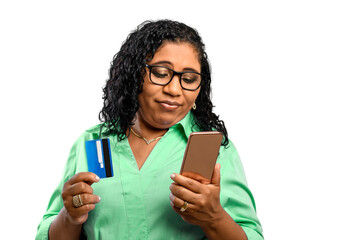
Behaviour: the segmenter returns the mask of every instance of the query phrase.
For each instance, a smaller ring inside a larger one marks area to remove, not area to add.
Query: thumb
[[[217,186],[220,186],[220,171],[221,165],[219,163],[215,163],[217,164],[215,165],[211,181],[211,184],[213,184]]]

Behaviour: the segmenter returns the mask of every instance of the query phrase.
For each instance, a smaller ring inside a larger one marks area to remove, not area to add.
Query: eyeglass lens
[[[173,77],[174,73],[175,74],[172,70],[165,67],[156,66],[152,66],[151,69],[150,80],[156,84],[162,85],[166,85],[170,82]],[[181,85],[184,89],[192,90],[196,90],[199,86],[201,82],[201,75],[197,73],[191,72],[184,72],[178,74],[182,76],[180,81]]]

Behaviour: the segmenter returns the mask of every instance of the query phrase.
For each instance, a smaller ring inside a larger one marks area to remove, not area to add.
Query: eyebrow
[[[150,65],[153,65],[164,64],[173,65],[171,62],[167,61],[157,61],[159,62],[155,62]],[[188,67],[186,68],[185,68],[181,71],[189,71],[198,73],[198,71],[192,68]]]

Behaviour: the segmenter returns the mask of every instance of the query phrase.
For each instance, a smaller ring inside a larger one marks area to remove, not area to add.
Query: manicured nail
[[[170,176],[171,179],[174,179],[175,178],[175,174],[173,172]]]

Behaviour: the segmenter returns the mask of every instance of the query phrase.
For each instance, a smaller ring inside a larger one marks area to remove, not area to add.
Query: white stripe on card
[[[100,163],[100,167],[103,168],[104,168],[103,162],[103,158],[102,155],[103,157],[102,150],[101,141],[99,140],[100,141],[96,141],[97,154],[98,158],[98,162]]]

